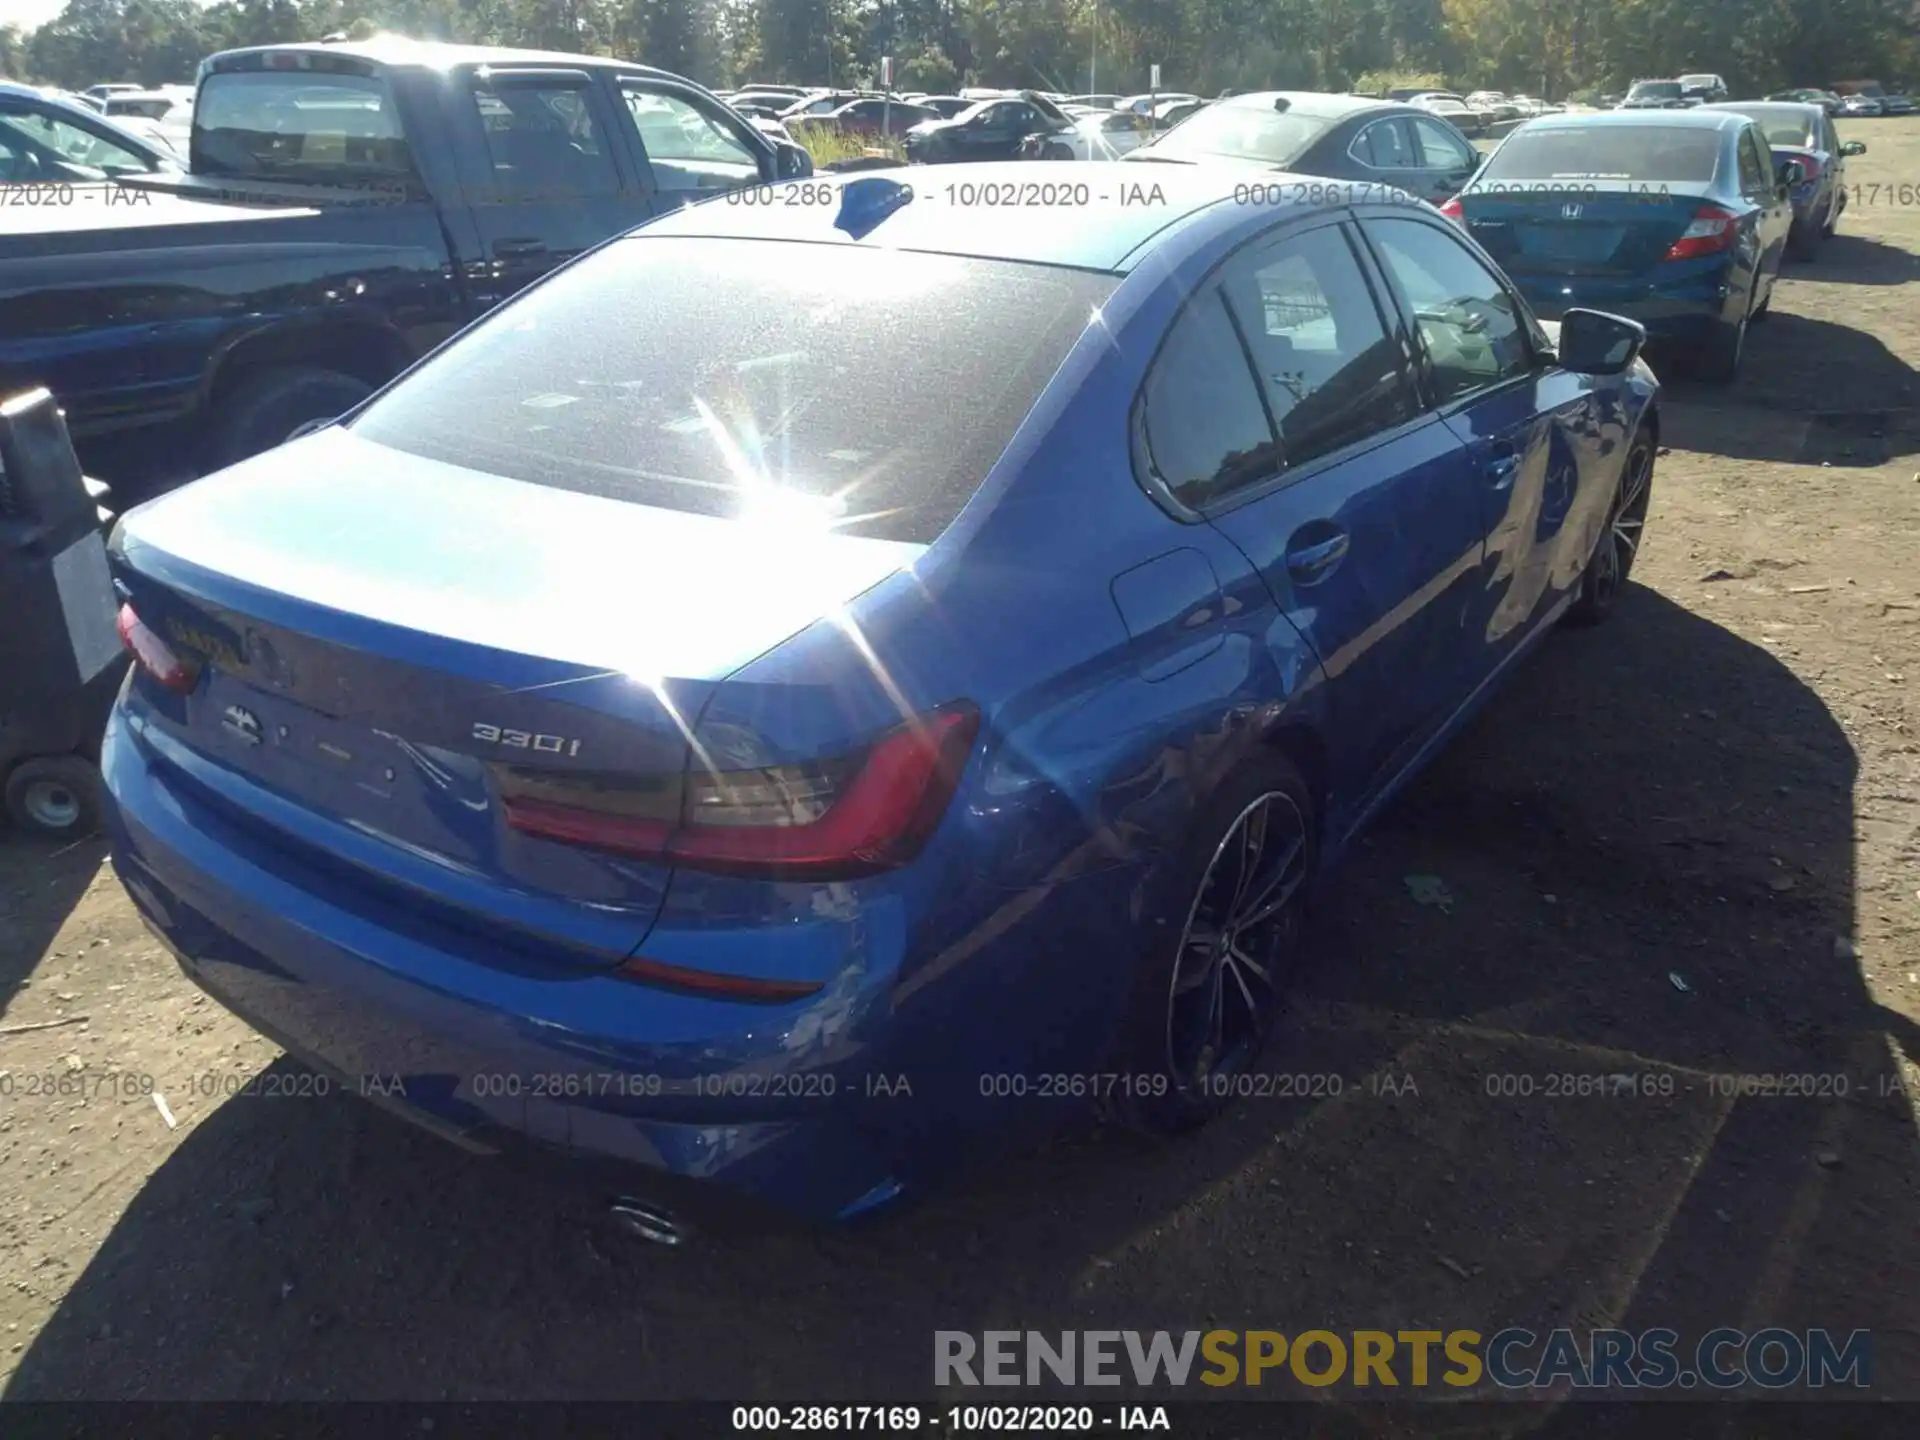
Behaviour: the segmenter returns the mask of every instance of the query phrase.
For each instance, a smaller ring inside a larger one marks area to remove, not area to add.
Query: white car
[[[1163,91],[1152,94],[1141,94],[1123,98],[1116,107],[1142,114],[1150,113],[1156,106],[1162,106],[1174,102],[1197,102],[1201,97],[1184,92]]]
[[[1098,111],[1078,118],[1071,131],[1047,137],[1049,146],[1067,148],[1075,160],[1111,160],[1134,150],[1153,137],[1154,128],[1149,118],[1130,111]]]
[[[123,91],[108,95],[104,101],[104,114],[123,123],[144,122],[177,153],[186,156],[190,143],[194,96],[191,87],[170,86],[150,91]]]
[[[754,128],[770,140],[790,144],[797,143],[788,128],[779,120],[759,115],[744,116]]]
[[[1482,112],[1467,104],[1460,96],[1442,92],[1428,92],[1413,97],[1408,103],[1448,121],[1467,136],[1474,137],[1484,134],[1487,128],[1487,121]]]

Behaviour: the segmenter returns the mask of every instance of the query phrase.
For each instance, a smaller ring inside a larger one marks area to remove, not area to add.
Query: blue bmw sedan
[[[1020,163],[817,180],[693,206],[596,249],[504,305],[340,422],[128,512],[112,541],[133,670],[104,744],[117,872],[141,913],[199,986],[343,1089],[360,1089],[473,1149],[540,1147],[616,1167],[659,1239],[712,1199],[824,1222],[873,1212],[1091,1105],[1152,1131],[1185,1131],[1216,1114],[1263,1049],[1295,963],[1302,903],[1359,829],[1559,620],[1603,620],[1627,583],[1646,514],[1661,419],[1637,324],[1582,310],[1547,328],[1460,228],[1407,197],[1263,182],[1260,204],[1207,170],[1083,164],[1052,206]]]
[[[1701,378],[1726,383],[1738,374],[1750,322],[1766,313],[1794,221],[1793,187],[1803,175],[1797,164],[1775,160],[1761,125],[1743,113],[1715,108],[1565,114],[1531,121],[1505,139],[1461,193],[1443,207],[1499,262],[1541,316],[1551,318],[1572,307],[1594,307],[1640,320],[1654,338],[1686,354]]]

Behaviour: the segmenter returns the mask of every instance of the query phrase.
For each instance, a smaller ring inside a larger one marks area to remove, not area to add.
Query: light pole
[[[1097,94],[1097,41],[1098,19],[1098,0],[1093,0],[1090,33],[1089,94]]]

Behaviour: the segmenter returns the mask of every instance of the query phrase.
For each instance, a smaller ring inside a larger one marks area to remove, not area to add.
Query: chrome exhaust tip
[[[611,1204],[610,1213],[615,1222],[628,1233],[654,1244],[675,1247],[685,1244],[691,1233],[667,1210],[648,1201],[622,1196]]]

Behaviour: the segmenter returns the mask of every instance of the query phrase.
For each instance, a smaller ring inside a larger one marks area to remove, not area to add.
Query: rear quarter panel
[[[262,209],[149,194],[97,212],[109,222],[88,224],[70,210],[0,238],[0,386],[46,385],[63,402],[76,437],[178,419],[204,402],[221,356],[248,339],[289,326],[357,332],[403,356],[417,356],[451,333],[463,316],[447,271],[447,249],[433,208],[427,204],[371,203]]]
[[[1043,1132],[1063,1106],[982,1098],[981,1075],[1099,1072],[1144,944],[1169,943],[1167,877],[1201,797],[1280,724],[1312,714],[1314,662],[1241,554],[1209,525],[1182,525],[1160,510],[1133,480],[1128,423],[1134,392],[1182,292],[1159,269],[1126,282],[1102,311],[966,512],[919,562],[725,681],[698,720],[700,736],[786,736],[782,759],[838,753],[911,714],[963,697],[980,705],[984,727],[959,792],[921,864],[850,886],[772,886],[679,873],[646,953],[671,961],[662,945],[681,924],[713,930],[802,925],[834,914],[859,927],[849,966],[888,969],[843,1019],[849,1039],[886,1030],[885,1066],[912,1074],[915,1102],[898,1142],[908,1145],[930,1109],[979,1138]],[[1198,552],[1217,579],[1218,601],[1203,624],[1138,645],[1115,604],[1114,577],[1176,552]]]

